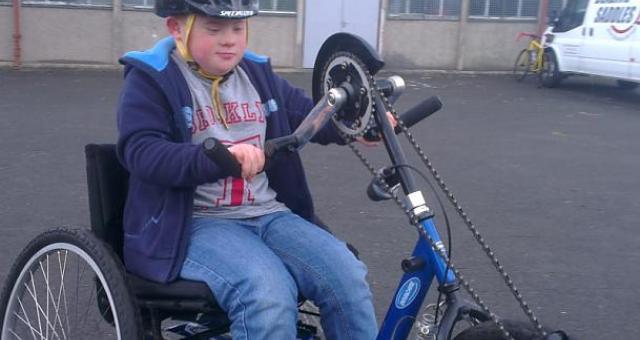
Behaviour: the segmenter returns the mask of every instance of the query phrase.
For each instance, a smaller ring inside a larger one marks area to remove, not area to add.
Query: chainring
[[[327,59],[322,69],[320,82],[322,85],[320,88],[320,96],[324,96],[331,88],[343,88],[347,93],[347,103],[332,118],[333,124],[346,136],[353,138],[360,136],[365,133],[370,126],[374,103],[371,90],[375,90],[371,80],[370,72],[360,58],[354,54],[347,52],[337,52]]]

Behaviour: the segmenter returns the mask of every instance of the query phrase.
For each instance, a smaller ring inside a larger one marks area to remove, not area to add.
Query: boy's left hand
[[[360,143],[366,146],[373,147],[378,145],[380,143],[377,141],[369,141],[363,138],[363,137],[359,137],[355,139]],[[392,126],[394,129],[398,124],[394,117],[390,112],[386,112],[386,115],[389,122]]]

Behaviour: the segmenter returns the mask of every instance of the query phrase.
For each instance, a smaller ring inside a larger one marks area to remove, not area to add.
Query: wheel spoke
[[[34,339],[37,339],[36,334],[41,338],[39,339],[43,339],[43,334],[37,329],[31,325],[31,323],[24,319],[18,314],[14,312],[14,315],[21,321],[30,329]]]
[[[60,284],[57,301],[59,307],[62,298],[64,305],[65,317],[67,325],[67,333],[69,330],[69,322],[67,301],[64,281],[65,277],[66,269],[67,251],[65,249],[64,264],[61,260],[61,251],[58,251],[58,262],[60,270],[61,276],[60,280]],[[64,326],[62,322],[62,317],[60,317],[59,308],[56,312],[57,316],[57,320],[59,321],[62,332],[65,339],[67,339],[67,335],[64,330]]]
[[[108,313],[111,313],[111,315],[115,322],[115,317],[114,312],[111,306],[111,304],[109,304],[101,314],[101,317],[106,320],[106,315],[107,317]],[[101,285],[100,284],[100,289],[97,293],[97,297],[103,290],[104,292],[104,287]],[[114,325],[115,327],[115,323],[114,321]]]
[[[51,325],[51,329],[60,340],[59,334],[57,334],[56,329],[57,324],[61,325],[62,338],[67,339],[65,331],[60,316],[59,312],[60,308],[60,295],[58,295],[57,302],[51,289],[51,277],[49,271],[49,254],[47,254],[46,259],[47,263],[46,268],[47,266],[46,274],[42,266],[42,262],[40,262],[40,267],[43,274],[46,286],[47,296],[47,301],[46,318],[48,325]],[[50,304],[53,304],[53,308],[55,312],[55,317],[52,324],[50,321],[49,316]],[[49,339],[49,326],[47,326],[46,331],[46,339]],[[64,277],[64,273],[61,268],[62,279]]]
[[[23,263],[23,267],[11,274],[16,276],[9,297],[4,325],[0,337],[4,340],[35,340],[106,339],[139,338],[137,319],[137,311],[121,300],[119,295],[114,295],[110,289],[112,282],[109,275],[118,268],[111,259],[103,260],[109,253],[89,232],[60,230],[46,233],[30,243],[20,256],[16,263]],[[121,287],[123,282],[115,281],[115,287]],[[118,276],[116,280],[123,280]]]
[[[43,261],[39,261],[39,267],[42,273],[46,289],[45,295],[46,301],[46,311],[44,315],[46,320],[48,321],[49,319],[50,302],[49,295],[50,291],[49,280],[49,270],[48,261],[49,255],[48,253],[45,257],[46,265],[46,272],[43,266]],[[49,339],[49,328],[47,325],[45,328],[45,339]]]
[[[38,319],[38,325],[39,333],[42,340],[42,325],[39,310],[41,308],[38,301],[36,293],[35,281],[33,276],[33,272],[29,271],[30,278],[31,280],[31,284],[33,288],[33,292],[30,290],[27,284],[25,284],[27,290],[31,296],[35,303],[36,310],[36,314]]]
[[[9,332],[15,337],[20,340],[22,340],[22,338],[12,330],[10,329],[9,328]]]
[[[36,311],[38,318],[39,333],[42,339],[48,339],[48,334],[45,338],[42,329],[41,315],[45,316],[45,320],[46,324],[45,327],[51,327],[54,335],[59,339],[61,338],[55,330],[55,328],[48,318],[47,314],[43,308],[38,301],[37,292],[35,287],[35,283],[33,279],[33,273],[34,272],[30,271],[33,293],[26,285],[27,290],[31,296],[35,303]]]
[[[31,326],[31,323],[25,308],[20,298],[17,298],[17,301],[24,315],[25,315],[26,321],[26,323],[24,319],[23,321],[29,328],[30,329],[34,340],[36,339],[36,336],[34,330],[36,329]],[[14,315],[15,315],[22,320],[19,315],[15,312],[14,311]]]
[[[79,324],[77,325],[84,325],[85,321],[86,322],[90,306],[92,305],[91,302],[95,292],[97,291],[94,289],[89,288],[91,292],[90,297],[89,295],[88,303],[86,303],[86,307],[85,311],[81,316],[81,321],[77,323]],[[98,301],[93,301],[96,302]]]

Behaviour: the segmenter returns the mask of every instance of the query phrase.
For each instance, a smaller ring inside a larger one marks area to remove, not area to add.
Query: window
[[[296,13],[297,7],[297,0],[259,0],[259,7],[261,11],[267,12]]]
[[[128,9],[137,8],[142,9],[149,8],[153,8],[155,4],[155,0],[122,0],[123,7]]]
[[[589,0],[568,0],[566,5],[560,14],[556,23],[554,27],[553,32],[565,32],[573,29],[582,25],[586,12]]]
[[[514,18],[533,19],[537,18],[540,4],[540,0],[470,0],[469,16],[479,18]]]
[[[390,0],[389,5],[389,13],[390,17],[405,17],[428,18],[454,18],[459,17],[461,8],[461,0]]]
[[[553,18],[557,17],[560,14],[566,3],[566,0],[550,0],[547,15]]]

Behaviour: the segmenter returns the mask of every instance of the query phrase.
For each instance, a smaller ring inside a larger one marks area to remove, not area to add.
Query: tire
[[[531,60],[528,49],[522,49],[518,55],[515,61],[513,69],[513,75],[516,81],[520,82],[526,77],[529,72],[531,68]]]
[[[307,300],[299,307],[298,320],[298,326],[297,324],[298,332],[298,339],[316,339],[320,340],[326,338],[321,325],[320,321],[319,310],[311,301]]]
[[[455,336],[454,340],[508,340],[504,336],[502,332],[493,321],[488,321],[466,329],[456,336]],[[530,323],[505,319],[500,321],[512,336],[516,340],[543,340],[543,338]]]
[[[563,78],[563,76],[559,70],[558,66],[557,59],[553,50],[549,49],[544,52],[543,57],[542,64],[542,68],[539,74],[540,79],[540,84],[545,87],[550,88],[556,87]]]
[[[633,90],[639,87],[640,85],[640,83],[630,81],[622,80],[617,80],[617,85],[620,89],[627,90]]]
[[[60,228],[43,233],[31,241],[19,255],[9,274],[0,298],[0,336],[1,340],[24,339],[114,339],[125,340],[142,338],[139,315],[132,297],[125,283],[124,271],[114,252],[88,231],[68,228]]]

